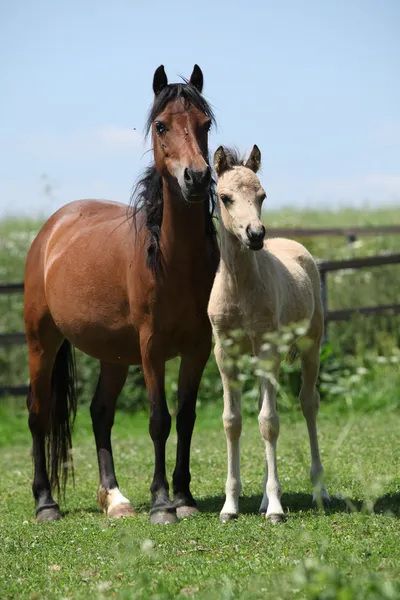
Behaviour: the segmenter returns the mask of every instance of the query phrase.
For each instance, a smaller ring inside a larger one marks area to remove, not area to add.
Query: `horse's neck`
[[[205,248],[206,231],[205,214],[205,207],[203,202],[189,204],[182,196],[180,190],[172,186],[164,179],[163,182],[163,216],[161,228],[161,242],[164,262],[170,260],[184,262],[191,257],[193,251],[197,254],[201,253]]]
[[[239,293],[246,286],[259,277],[259,271],[256,253],[243,247],[239,240],[235,236],[225,229],[221,223],[220,237],[221,241],[221,249],[220,272],[223,277],[230,280]]]

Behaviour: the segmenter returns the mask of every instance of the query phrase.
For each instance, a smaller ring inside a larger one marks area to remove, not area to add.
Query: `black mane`
[[[144,172],[135,185],[132,193],[130,203],[134,208],[134,222],[136,227],[138,214],[144,213],[144,222],[150,234],[150,241],[147,251],[147,266],[156,272],[160,269],[162,260],[160,245],[161,226],[163,215],[163,200],[162,179],[153,162]],[[215,125],[215,117],[210,106],[194,86],[184,80],[184,83],[168,84],[156,97],[147,117],[145,132],[147,137],[150,131],[152,123],[168,104],[180,98],[184,100],[186,106],[193,105],[209,117]],[[206,219],[206,235],[212,240],[213,248],[217,247],[215,226],[214,221],[216,201],[215,186],[215,181],[213,180],[210,188],[209,197],[204,203],[204,207]]]

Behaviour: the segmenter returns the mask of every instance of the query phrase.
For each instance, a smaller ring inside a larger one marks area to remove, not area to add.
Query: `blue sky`
[[[68,201],[84,197],[107,198],[127,202],[133,182],[150,159],[142,135],[146,114],[152,99],[152,79],[155,68],[164,63],[170,81],[178,81],[178,74],[189,76],[195,62],[201,66],[205,79],[204,95],[214,105],[219,129],[211,137],[212,151],[221,143],[234,144],[244,151],[257,142],[263,154],[262,182],[268,193],[268,208],[322,206],[400,203],[400,1],[343,0],[221,1],[108,1],[70,0],[66,2],[20,0],[14,2],[0,1],[0,214],[24,213],[47,214]]]

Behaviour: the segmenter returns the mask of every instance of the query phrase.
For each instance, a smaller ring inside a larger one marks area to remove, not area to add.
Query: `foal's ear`
[[[197,64],[195,64],[193,70],[193,71],[189,80],[190,84],[192,84],[201,94],[203,87],[203,74],[200,68]]]
[[[222,175],[225,171],[229,169],[229,165],[227,155],[223,146],[220,146],[216,151],[214,155],[214,168],[218,176]]]
[[[261,153],[257,145],[254,145],[249,157],[244,165],[246,167],[250,169],[255,173],[258,171],[261,165]]]
[[[157,96],[168,84],[168,80],[163,65],[160,65],[156,70],[154,74],[153,81],[153,90],[155,95]]]

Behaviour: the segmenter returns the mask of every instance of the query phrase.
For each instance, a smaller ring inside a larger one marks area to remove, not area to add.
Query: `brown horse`
[[[126,380],[129,365],[142,365],[150,404],[150,434],[154,444],[155,470],[151,486],[152,504],[150,514],[152,523],[168,523],[196,512],[196,503],[190,491],[190,447],[195,418],[195,404],[201,377],[211,349],[211,329],[207,314],[207,305],[219,258],[215,229],[213,224],[214,190],[208,156],[208,132],[214,120],[212,111],[202,95],[203,74],[196,64],[190,79],[178,84],[168,84],[163,65],[156,70],[153,81],[154,99],[147,123],[147,131],[152,133],[154,161],[138,184],[131,207],[107,201],[83,200],[67,204],[48,219],[31,246],[27,259],[25,279],[25,325],[27,337],[31,388],[28,396],[29,424],[33,440],[34,479],[32,486],[38,521],[60,519],[59,508],[52,496],[52,489],[65,487],[71,444],[71,432],[76,405],[71,344],[101,361],[100,376],[91,407],[91,414],[98,456],[100,479],[98,498],[101,507],[109,517],[119,517],[134,513],[129,501],[119,491],[113,464],[111,434],[117,398]],[[177,431],[178,441],[173,483],[174,500],[170,500],[165,465],[165,448],[171,425],[164,389],[165,361],[177,356],[181,357],[178,391]]]

